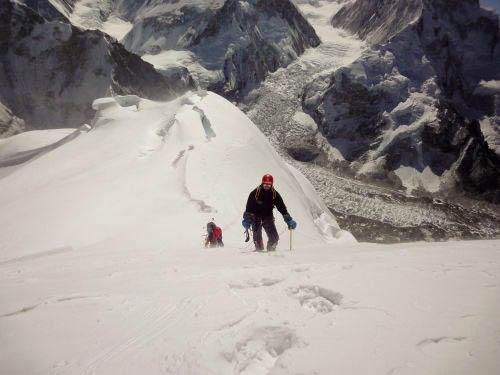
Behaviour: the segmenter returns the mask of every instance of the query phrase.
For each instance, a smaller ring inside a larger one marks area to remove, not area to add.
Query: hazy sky
[[[480,0],[481,5],[489,7],[495,9],[497,14],[500,14],[500,0]]]

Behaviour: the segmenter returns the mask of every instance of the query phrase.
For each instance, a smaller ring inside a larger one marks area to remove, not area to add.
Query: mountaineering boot
[[[255,247],[255,251],[263,251],[264,249],[263,241],[261,240],[256,240],[255,242],[254,240]]]
[[[268,242],[267,247],[267,251],[275,251],[277,246],[277,242]]]

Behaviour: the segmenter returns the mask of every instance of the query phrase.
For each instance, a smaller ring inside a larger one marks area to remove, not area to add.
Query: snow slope
[[[97,111],[92,130],[25,165],[0,181],[1,197],[0,225],[4,234],[0,239],[1,261],[63,247],[77,248],[107,241],[119,246],[142,248],[149,246],[189,248],[200,246],[202,229],[212,216],[225,229],[225,238],[230,242],[242,239],[241,220],[248,194],[260,181],[261,176],[268,172],[275,176],[277,189],[283,196],[291,214],[298,222],[301,229],[295,241],[298,247],[323,238],[330,240],[340,237],[351,239],[350,235],[339,230],[334,219],[305,179],[282,162],[266,139],[243,113],[224,99],[213,94],[194,95],[167,103],[152,102],[131,96],[95,100],[94,107]],[[279,231],[283,232],[286,227],[280,215],[277,219]]]
[[[116,14],[109,14],[113,5],[104,1],[100,1],[100,7],[96,7],[95,1],[91,0],[81,0],[76,3],[74,9],[68,17],[73,25],[86,29],[90,29],[101,30],[112,36],[118,40],[120,40],[133,28],[133,23]]]
[[[30,131],[10,137],[6,139],[0,139],[0,160],[4,160],[12,157],[18,154],[40,148],[45,147],[58,141],[75,131],[72,129],[53,129],[51,130],[46,130]]]
[[[301,173],[286,165],[251,121],[226,100],[214,94],[189,94],[165,104],[128,96],[98,99],[92,104],[97,111],[91,130],[25,163],[0,180],[0,373],[5,374],[352,374],[495,374],[499,366],[500,334],[499,328],[500,241],[491,241],[436,244],[412,244],[387,247],[357,244],[348,233],[342,231]],[[282,238],[277,253],[252,253],[252,245],[244,243],[240,221],[248,193],[266,172],[273,173],[277,187],[298,224],[291,253],[288,249],[288,233],[278,213],[276,220]],[[24,150],[31,150],[58,139],[55,133],[40,132],[3,140],[4,156]],[[213,216],[224,231],[225,248],[203,249],[202,244],[205,225]]]
[[[428,244],[338,246],[334,249],[312,246],[291,252],[280,249],[275,256],[248,252],[241,244],[232,244],[222,249],[182,249],[167,247],[125,249],[110,242],[76,250],[62,248],[14,261],[0,263],[0,373],[5,374],[183,374],[187,375],[272,374],[374,374],[464,374],[497,375],[499,366],[500,330],[499,308],[500,262],[499,241]]]
[[[29,131],[4,139],[0,139],[0,168],[21,164],[44,152],[46,152],[73,138],[80,134],[80,130],[68,129],[54,129],[50,130]],[[81,128],[86,129],[85,126]]]

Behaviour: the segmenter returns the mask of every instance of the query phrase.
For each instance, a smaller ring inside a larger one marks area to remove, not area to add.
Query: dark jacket
[[[284,216],[290,217],[289,216],[287,209],[280,194],[273,188],[266,190],[261,185],[250,193],[247,202],[245,215],[248,216],[248,214],[263,218],[273,216],[273,208],[276,207],[281,214]]]

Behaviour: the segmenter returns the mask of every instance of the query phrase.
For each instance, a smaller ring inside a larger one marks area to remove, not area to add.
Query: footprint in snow
[[[316,285],[305,285],[307,286],[291,287],[287,289],[287,294],[291,297],[296,299],[300,302],[301,306],[307,309],[324,314],[334,311],[340,306],[343,296],[342,294]]]
[[[238,284],[229,284],[230,289],[241,289],[256,288],[264,286],[272,286],[279,283],[283,281],[283,279],[265,278],[260,279],[262,280],[256,281],[252,280],[248,280],[242,283]]]
[[[451,348],[466,342],[468,339],[468,337],[460,336],[454,337],[450,337],[442,336],[444,337],[427,338],[417,343],[417,347],[419,350],[429,354],[439,355],[444,352],[448,352],[451,350],[457,350]]]
[[[465,341],[469,338],[461,336],[459,337],[448,337],[428,338],[423,340],[418,343],[417,346],[421,348],[430,345],[436,344],[451,343],[455,343]]]
[[[268,374],[275,366],[280,357],[288,350],[299,343],[294,331],[290,328],[277,326],[268,326],[266,327],[260,327],[252,331],[241,340],[237,342],[233,351],[222,353],[224,359],[233,365],[234,373],[239,375],[262,374]]]

